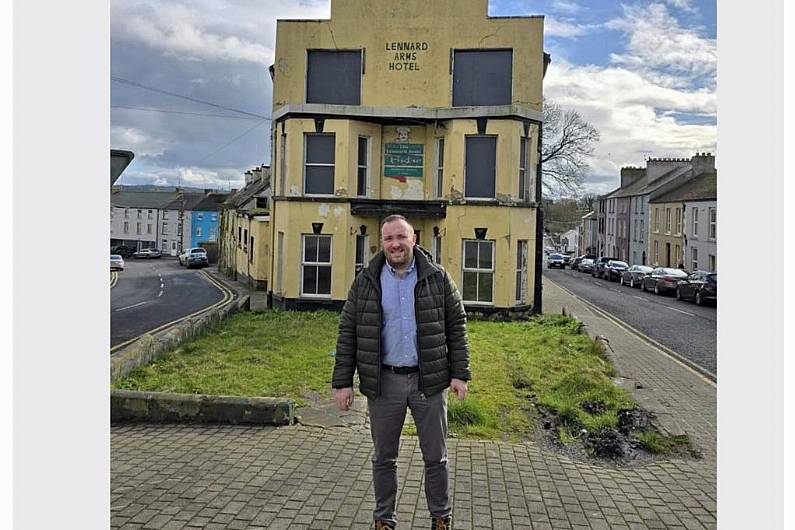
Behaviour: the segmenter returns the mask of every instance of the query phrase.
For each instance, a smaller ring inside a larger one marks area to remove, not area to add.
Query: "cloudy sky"
[[[241,187],[244,171],[270,161],[268,138],[272,87],[267,68],[273,62],[276,18],[328,18],[329,0],[111,0],[111,147],[135,151],[136,159],[121,177],[121,184],[177,185],[223,189]],[[544,82],[545,96],[566,108],[575,108],[601,132],[584,190],[599,193],[616,188],[620,166],[643,165],[647,156],[689,156],[698,151],[716,152],[717,122],[716,87],[716,0],[613,1],[609,0],[567,1],[490,0],[491,16],[544,14],[545,18],[545,49],[553,58]]]

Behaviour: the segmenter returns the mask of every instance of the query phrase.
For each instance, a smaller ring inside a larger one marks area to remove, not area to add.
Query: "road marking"
[[[695,314],[691,313],[672,307],[668,306],[664,304],[660,304],[663,305],[663,306],[675,311],[691,316],[696,316]]]
[[[148,301],[144,301],[139,303],[128,306],[114,310],[115,312],[121,311],[132,308],[140,306],[145,304],[149,302]]]
[[[632,296],[635,298],[643,301],[647,301],[647,299],[646,298],[635,295]]]

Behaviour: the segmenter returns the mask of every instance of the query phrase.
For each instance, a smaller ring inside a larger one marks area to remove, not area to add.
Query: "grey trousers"
[[[447,389],[427,398],[419,390],[419,373],[397,374],[387,370],[381,370],[381,394],[376,400],[367,398],[374,449],[372,461],[375,502],[374,519],[396,523],[396,497],[398,486],[397,465],[400,437],[408,405],[416,425],[425,467],[425,490],[427,503],[431,516],[445,518],[451,515],[446,442],[447,432]]]

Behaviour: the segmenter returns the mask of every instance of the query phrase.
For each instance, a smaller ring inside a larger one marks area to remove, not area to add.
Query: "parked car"
[[[134,253],[131,257],[138,259],[152,259],[161,257],[161,253],[158,249],[144,248]]]
[[[697,305],[704,305],[707,301],[717,303],[717,274],[703,271],[697,271],[692,273],[685,280],[680,281],[676,289],[676,298],[679,300],[694,300]]]
[[[640,285],[643,278],[650,273],[653,269],[652,267],[643,265],[631,265],[622,275],[620,281],[621,285],[628,285],[633,288]]]
[[[580,265],[583,259],[593,259],[596,257],[592,255],[582,255],[575,258],[574,259],[571,264],[571,269],[574,270],[579,270]]]
[[[594,267],[592,273],[592,277],[602,277],[604,267],[606,263],[612,260],[616,260],[619,258],[613,257],[606,257],[598,257],[594,262]]]
[[[563,254],[564,265],[564,269],[566,265],[570,266],[572,262],[574,257],[570,255],[566,254]]]
[[[135,251],[130,247],[123,245],[119,245],[117,246],[111,247],[110,252],[111,255],[119,255],[124,258],[128,258],[132,256]]]
[[[653,290],[655,294],[663,294],[667,292],[675,291],[680,281],[686,279],[688,275],[684,270],[664,267],[656,267],[648,275],[644,277],[641,283],[641,291],[648,291]]]
[[[608,281],[619,280],[624,272],[629,268],[629,265],[625,262],[617,260],[611,260],[604,265],[603,273],[602,277]]]
[[[547,263],[547,267],[550,268],[556,267],[558,268],[565,269],[565,263],[564,256],[557,253],[553,253],[548,256]]]
[[[196,254],[200,253],[205,255],[206,258],[207,254],[206,249],[199,247],[194,247],[186,250],[181,254],[179,255],[178,259],[180,265],[187,265],[189,258],[192,254]]]
[[[578,264],[578,271],[585,273],[590,273],[593,271],[594,263],[594,259],[590,258],[585,258]]]
[[[125,263],[122,256],[117,254],[110,254],[110,271],[119,270],[124,270]]]

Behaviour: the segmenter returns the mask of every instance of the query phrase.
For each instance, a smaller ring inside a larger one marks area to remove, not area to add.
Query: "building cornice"
[[[543,113],[532,109],[525,105],[507,105],[472,107],[452,107],[434,108],[412,107],[378,107],[347,105],[315,104],[287,104],[274,109],[272,116],[273,122],[292,117],[319,117],[345,119],[365,119],[375,121],[406,120],[434,121],[456,119],[475,119],[482,118],[505,119],[515,119],[538,124],[543,123]]]

